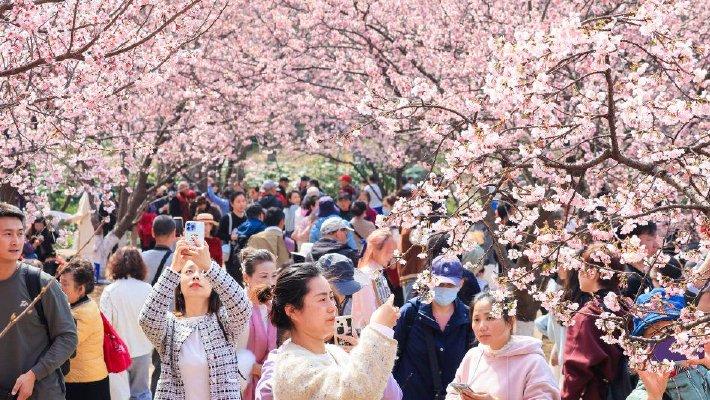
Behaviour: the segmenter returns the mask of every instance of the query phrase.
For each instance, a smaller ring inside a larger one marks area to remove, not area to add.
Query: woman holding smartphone
[[[557,400],[561,398],[556,381],[545,359],[540,340],[530,337],[513,335],[515,324],[515,317],[510,315],[504,304],[495,300],[489,291],[477,295],[471,304],[472,326],[474,333],[480,344],[468,351],[456,372],[454,380],[447,388],[447,400],[461,399],[468,400],[520,399]],[[499,317],[493,314],[494,307],[503,311]]]
[[[199,248],[181,239],[177,244],[171,267],[164,270],[151,292],[141,312],[139,320],[141,327],[160,355],[161,363],[161,372],[155,396],[157,400],[166,399],[173,400],[240,399],[240,390],[235,341],[246,328],[251,314],[251,305],[243,289],[226,271],[211,260],[208,248],[203,242]]]
[[[362,289],[353,295],[353,304],[352,309],[353,321],[356,328],[361,329],[370,321],[370,317],[377,308],[391,293],[385,274],[387,268],[397,268],[390,265],[398,245],[389,228],[380,228],[371,233],[367,240],[367,244],[365,252],[360,260],[354,275],[356,281],[361,284]]]
[[[326,340],[332,336],[337,309],[330,286],[321,269],[312,264],[298,264],[284,268],[280,273],[275,284],[271,320],[278,327],[289,331],[291,338],[282,345],[278,353],[273,353],[275,369],[272,379],[273,398],[295,400],[321,399],[326,400],[369,400],[382,398],[395,359],[397,344],[393,337],[392,329],[398,317],[399,310],[392,305],[393,296],[373,313],[369,324],[362,332],[359,343],[349,354],[337,346],[326,344]]]

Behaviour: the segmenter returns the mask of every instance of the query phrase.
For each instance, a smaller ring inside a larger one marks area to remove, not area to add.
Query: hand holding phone
[[[495,400],[495,398],[488,393],[484,393],[474,392],[472,388],[465,384],[452,382],[451,385],[459,394],[463,400]]]
[[[473,395],[475,394],[471,388],[466,384],[454,382],[452,382],[451,385],[460,395]]]

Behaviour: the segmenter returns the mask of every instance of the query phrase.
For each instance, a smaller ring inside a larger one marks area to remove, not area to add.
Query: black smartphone
[[[173,221],[175,222],[176,228],[176,237],[180,237],[183,236],[184,228],[184,222],[182,217],[173,217]]]
[[[16,395],[12,395],[11,392],[3,390],[0,390],[0,400],[15,400],[19,397]]]

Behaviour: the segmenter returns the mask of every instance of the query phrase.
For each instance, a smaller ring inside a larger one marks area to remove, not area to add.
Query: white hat
[[[306,192],[306,197],[312,197],[310,196],[320,197],[320,191],[317,187],[313,186],[311,187],[309,187]]]

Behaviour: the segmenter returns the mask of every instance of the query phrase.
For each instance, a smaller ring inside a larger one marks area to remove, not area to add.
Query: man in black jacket
[[[353,230],[342,218],[335,216],[325,220],[320,228],[321,238],[313,244],[311,251],[307,257],[307,261],[318,261],[323,255],[335,253],[343,255],[352,260],[354,266],[357,266],[359,258],[357,252],[349,247],[347,243],[348,239],[348,232]]]

